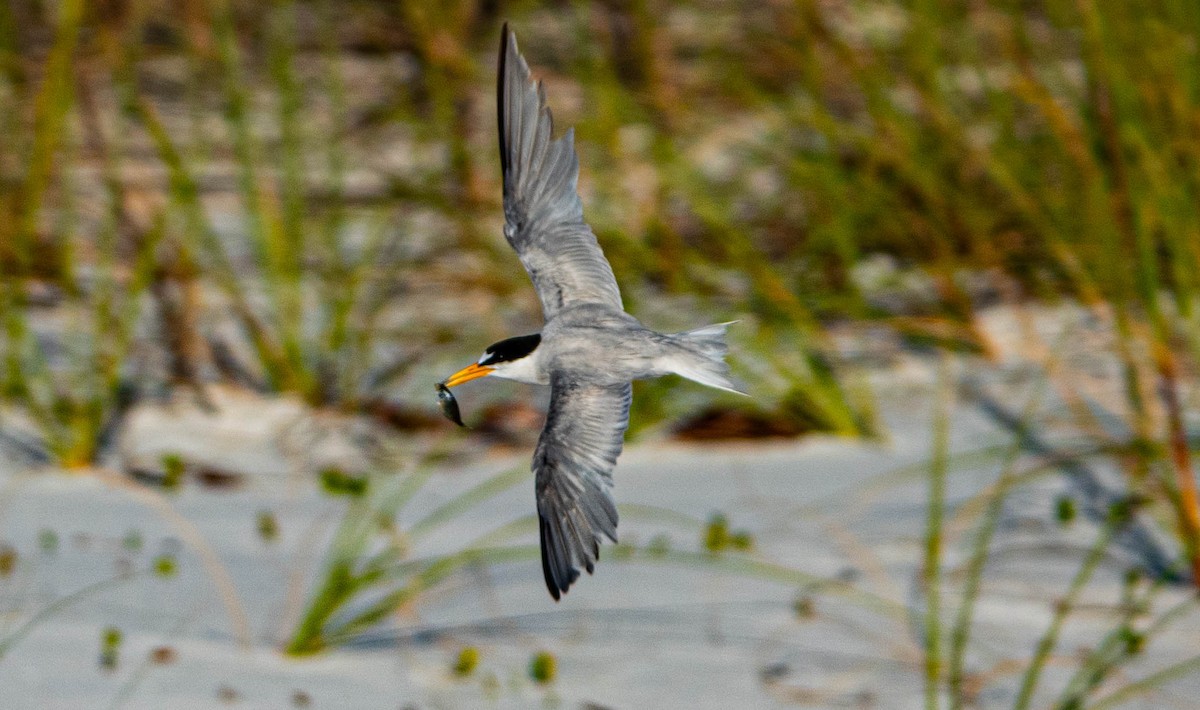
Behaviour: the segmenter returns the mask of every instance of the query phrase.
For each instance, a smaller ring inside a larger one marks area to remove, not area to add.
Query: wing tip
[[[560,579],[557,567],[561,564],[559,560],[550,558],[555,556],[552,548],[553,542],[549,522],[544,515],[539,514],[539,521],[541,560],[546,587],[555,602],[560,601],[561,597],[570,587],[570,580],[564,584]]]
[[[532,80],[530,71],[524,59],[521,55],[515,33],[510,29],[510,24],[507,20],[502,23],[500,41],[498,51],[496,92],[497,106],[497,122],[502,175],[506,182],[512,168],[508,133],[509,125],[506,108],[509,97],[509,74],[515,72],[521,84]],[[541,98],[541,104],[545,104],[544,94]],[[536,85],[540,87],[540,81]]]
[[[497,120],[500,151],[502,176],[506,177],[509,171],[506,141],[506,129],[504,113],[505,84],[507,71],[507,49],[509,44],[510,30],[508,20],[502,24],[497,67]]]
[[[558,603],[580,576],[580,571],[572,560],[569,552],[564,560],[560,553],[565,552],[560,548],[563,532],[555,530],[556,525],[539,512],[539,520],[541,559],[545,584],[552,598]],[[600,559],[599,553],[600,541],[598,536],[594,536],[592,540],[593,557],[589,559],[585,555],[583,561],[584,567],[589,576],[594,573],[595,565]]]

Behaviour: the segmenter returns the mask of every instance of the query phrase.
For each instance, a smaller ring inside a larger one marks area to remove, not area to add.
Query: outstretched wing
[[[504,189],[505,236],[530,275],[548,321],[562,307],[575,303],[601,303],[623,310],[618,285],[590,227],[584,222],[581,201],[577,193],[578,159],[573,146],[573,131],[569,128],[563,136],[552,141],[553,122],[541,82],[532,81],[530,70],[506,24],[502,30],[497,86],[499,140]]]
[[[618,515],[612,495],[612,470],[623,447],[623,437],[628,424],[632,385],[603,386],[576,381],[565,375],[553,376],[550,408],[533,460],[541,543],[541,556],[546,585],[556,601],[578,577],[582,568],[591,574],[598,559],[601,536],[616,542]]]

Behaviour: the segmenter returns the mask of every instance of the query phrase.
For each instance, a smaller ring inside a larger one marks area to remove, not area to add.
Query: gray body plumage
[[[666,364],[681,353],[681,346],[669,335],[662,334],[645,327],[633,316],[604,304],[583,303],[568,306],[547,319],[541,332],[542,342],[532,355],[537,379],[531,382],[538,384],[552,384],[552,374],[559,374],[598,384],[613,385],[667,374],[674,371]]]
[[[592,573],[602,537],[616,542],[618,515],[612,495],[612,470],[621,451],[628,422],[632,380],[676,373],[708,385],[736,391],[728,378],[723,324],[674,335],[654,332],[625,312],[613,273],[584,217],[577,189],[578,165],[571,129],[558,139],[552,138],[553,122],[540,81],[535,83],[514,38],[505,25],[501,41],[498,82],[499,137],[504,186],[505,236],[530,276],[543,308],[545,322],[540,341],[530,354],[493,371],[498,377],[551,386],[550,410],[533,458],[545,582],[556,600],[584,570]]]

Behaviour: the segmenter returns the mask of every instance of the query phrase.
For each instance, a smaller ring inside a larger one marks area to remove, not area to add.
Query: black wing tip
[[[542,563],[545,583],[550,594],[555,602],[560,601],[562,594],[566,592],[569,585],[560,588],[553,576],[549,566],[545,549],[543,545],[542,552]]]
[[[513,34],[510,28],[510,24],[507,20],[502,23],[500,38],[499,53],[499,64],[500,70],[499,75],[502,82],[504,75],[504,70],[508,54],[507,50],[510,44]]]
[[[580,571],[572,566],[569,561],[552,560],[552,544],[551,539],[555,534],[553,527],[545,517],[539,514],[539,519],[541,559],[545,583],[552,598],[557,602],[568,592],[570,588],[580,577]],[[589,560],[585,562],[588,575],[594,574],[594,561]],[[594,541],[596,552],[595,562],[599,560],[599,541]]]
[[[548,523],[543,515],[539,515],[540,549],[544,580],[548,590],[555,602],[559,601],[562,594],[566,592],[570,585],[561,585],[551,565],[548,541],[550,533]]]
[[[510,45],[514,49],[516,49],[515,36],[511,29],[508,20],[502,23],[499,49],[498,76],[501,87],[504,81]]]
[[[506,20],[502,25],[497,68],[497,117],[502,177],[506,178],[509,171],[508,160],[508,153],[505,134],[506,130],[504,111],[505,84],[507,69],[507,52],[510,34],[509,24]]]

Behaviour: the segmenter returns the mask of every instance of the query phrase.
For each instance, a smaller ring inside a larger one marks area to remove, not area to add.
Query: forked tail
[[[724,359],[729,349],[725,339],[727,327],[738,321],[711,325],[672,335],[672,339],[679,347],[677,351],[666,358],[663,364],[668,371],[707,386],[745,395],[730,378],[730,368]]]

